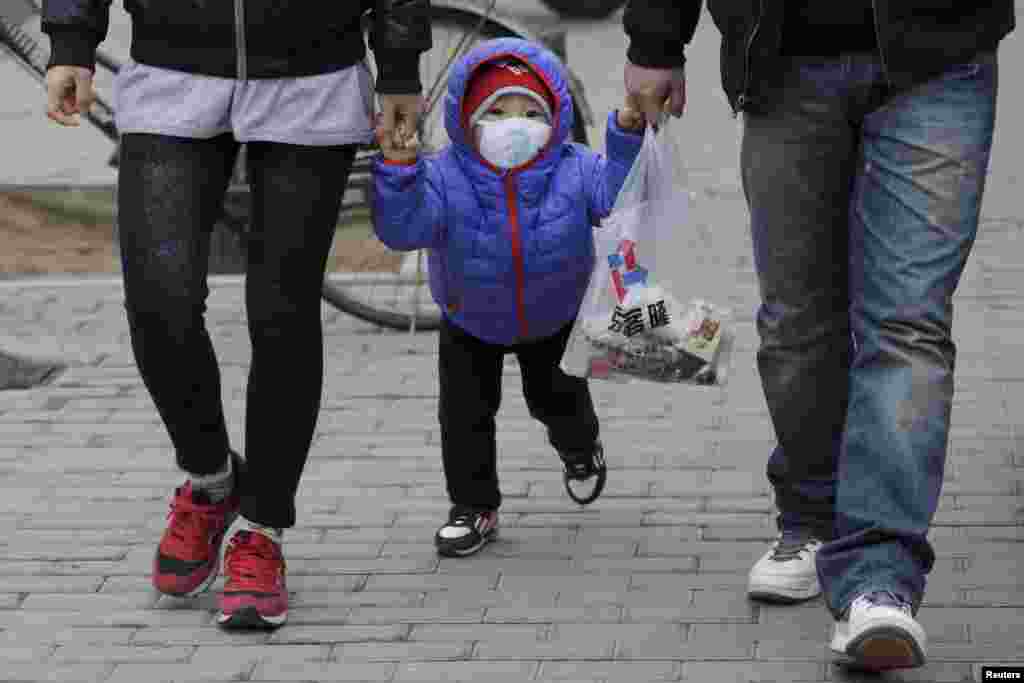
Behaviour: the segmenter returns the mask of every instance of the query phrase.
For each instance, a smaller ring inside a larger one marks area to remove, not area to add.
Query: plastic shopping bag
[[[612,213],[594,233],[595,265],[585,297],[562,359],[562,370],[574,376],[622,381],[638,380],[705,385],[724,385],[732,347],[731,311],[713,303],[713,291],[677,291],[672,279],[686,280],[690,288],[702,286],[706,280],[695,276],[689,265],[700,261],[699,254],[678,253],[676,234],[693,229],[688,223],[689,196],[680,182],[676,149],[667,136],[664,122],[656,133],[648,126],[641,150],[621,190]]]

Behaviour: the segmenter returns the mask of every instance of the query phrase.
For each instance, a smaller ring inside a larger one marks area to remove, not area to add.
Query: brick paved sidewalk
[[[438,561],[431,546],[432,533],[445,511],[436,420],[435,338],[386,334],[325,308],[328,362],[324,409],[300,497],[300,525],[286,534],[293,602],[290,625],[273,634],[225,635],[211,623],[212,597],[184,602],[157,597],[146,576],[171,489],[179,480],[167,438],[132,363],[118,285],[81,281],[66,285],[0,283],[0,345],[60,355],[74,366],[54,387],[0,395],[0,679],[80,681],[383,681],[672,680],[725,682],[853,680],[828,664],[825,651],[829,620],[820,601],[794,608],[759,606],[744,599],[745,573],[773,534],[764,465],[772,435],[754,367],[753,282],[741,243],[726,280],[733,283],[740,343],[728,391],[594,384],[612,471],[604,498],[583,512],[564,498],[556,459],[524,409],[518,372],[507,365],[505,400],[500,417],[500,466],[506,498],[503,539],[472,559]],[[957,301],[958,384],[948,476],[934,532],[939,557],[921,616],[931,640],[929,667],[884,680],[975,681],[979,664],[1024,660],[1022,489],[1024,459],[1017,409],[1024,399],[1022,222],[991,219],[985,224]],[[223,367],[227,409],[235,443],[241,447],[245,371],[249,353],[239,284],[214,285],[208,320]]]

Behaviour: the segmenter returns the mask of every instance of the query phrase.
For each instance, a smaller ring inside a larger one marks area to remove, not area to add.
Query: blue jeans
[[[986,53],[906,92],[889,92],[878,58],[869,54],[827,58],[790,58],[780,96],[763,110],[746,114],[741,163],[762,300],[756,319],[760,341],[757,362],[778,442],[766,470],[775,492],[781,530],[810,530],[825,541],[816,566],[829,610],[837,619],[857,595],[877,589],[894,590],[919,607],[935,556],[926,535],[939,501],[946,457],[954,381],[955,347],[951,336],[952,298],[976,236],[994,126],[997,74],[996,54]]]

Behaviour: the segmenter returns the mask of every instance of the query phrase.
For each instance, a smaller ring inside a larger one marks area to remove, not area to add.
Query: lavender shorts
[[[129,61],[118,73],[114,85],[114,103],[117,127],[121,133],[145,133],[193,138],[208,138],[231,132],[239,142],[263,141],[312,146],[329,146],[367,143],[373,139],[374,104],[372,75],[364,62],[341,70],[320,75],[292,78],[239,80],[213,77],[160,68]]]

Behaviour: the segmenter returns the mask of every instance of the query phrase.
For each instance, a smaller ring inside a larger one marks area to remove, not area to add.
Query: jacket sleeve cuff
[[[380,94],[417,94],[423,91],[419,71],[420,52],[416,50],[388,50],[377,50],[374,55],[378,71],[376,91]]]
[[[665,69],[681,67],[685,64],[684,47],[681,41],[658,42],[645,38],[631,40],[627,53],[627,58],[634,64],[641,67]]]
[[[389,160],[382,154],[377,154],[374,158],[374,171],[377,175],[378,180],[395,186],[404,189],[411,183],[415,182],[418,177],[423,157],[417,157],[417,159],[409,162],[397,160]]]
[[[621,128],[617,122],[616,112],[612,111],[609,115],[606,130],[606,152],[609,159],[630,166],[642,148],[644,136],[644,131],[635,132]]]
[[[95,71],[95,60],[98,43],[97,37],[88,31],[84,31],[66,27],[56,27],[51,25],[47,27],[47,32],[50,38],[51,48],[51,55],[46,67],[61,66],[74,66],[86,68]]]

